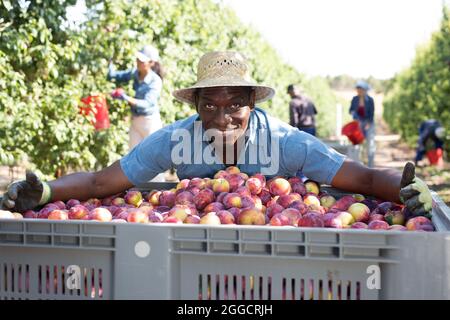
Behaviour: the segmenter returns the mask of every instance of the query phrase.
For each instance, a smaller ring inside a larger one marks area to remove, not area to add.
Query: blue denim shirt
[[[251,175],[261,172],[269,178],[276,176],[299,176],[301,172],[308,177],[321,183],[330,184],[332,180],[344,161],[345,156],[330,148],[316,138],[266,114],[262,109],[256,108],[251,113],[248,127],[245,134],[245,152],[241,152],[237,165],[241,171]],[[211,177],[219,170],[224,170],[227,166],[220,161],[211,164],[211,160],[216,160],[211,147],[207,141],[200,141],[204,132],[203,128],[199,129],[200,120],[197,114],[183,120],[178,121],[159,130],[147,137],[129,153],[120,160],[121,167],[130,182],[136,185],[147,182],[158,174],[172,168],[177,169],[177,174],[180,179],[199,177]],[[181,148],[190,144],[191,148]]]
[[[367,122],[371,124],[374,122],[374,102],[373,98],[366,94],[364,98],[365,102],[365,115],[364,119],[360,119],[359,114],[358,116],[357,112],[359,105],[359,97],[355,95],[352,99],[350,107],[349,112],[353,117],[355,119],[363,122]]]
[[[144,79],[140,83],[137,69],[126,70],[122,71],[116,71],[112,65],[110,65],[107,77],[108,80],[115,79],[117,83],[123,83],[128,82],[133,78],[133,88],[135,92],[135,99],[137,100],[137,104],[131,107],[131,111],[133,115],[140,116],[152,115],[153,114],[159,112],[158,100],[160,96],[162,88],[162,80],[156,73],[151,70]]]

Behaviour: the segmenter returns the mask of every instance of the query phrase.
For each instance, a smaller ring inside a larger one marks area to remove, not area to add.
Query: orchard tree
[[[450,117],[450,9],[444,6],[440,29],[432,35],[430,42],[419,48],[410,67],[396,76],[393,82],[392,87],[386,98],[384,112],[384,117],[392,129],[401,134],[412,147],[417,142],[419,125],[422,121],[433,118],[439,120],[449,131]],[[450,143],[445,143],[446,151],[450,152]]]

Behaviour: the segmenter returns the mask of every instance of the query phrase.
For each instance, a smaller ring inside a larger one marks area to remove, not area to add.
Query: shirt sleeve
[[[349,113],[352,115],[353,119],[357,119],[358,117],[357,113],[358,103],[358,97],[353,97],[351,101],[350,107],[349,109]]]
[[[284,142],[282,142],[282,164],[286,167],[288,172],[296,172],[300,171],[309,178],[323,184],[330,184],[345,160],[346,156],[339,153],[335,150],[329,147],[315,137],[299,130],[291,130],[284,138]]]
[[[350,105],[349,111],[350,115],[352,112],[356,112],[356,111],[358,107],[358,97],[353,97]]]
[[[144,99],[136,99],[136,104],[135,106],[137,113],[142,112],[148,112],[148,114],[152,114],[155,109],[154,107],[157,105],[160,95],[162,88],[162,83],[159,79],[155,79],[149,84],[148,89],[144,97]]]
[[[120,71],[115,70],[114,64],[110,64],[108,69],[107,80],[112,80],[112,79],[116,80],[117,83],[123,83],[128,82],[131,80],[134,70],[124,70]]]
[[[171,168],[172,167],[171,154],[171,126],[167,126],[159,130],[148,136],[125,156],[120,160],[120,164],[123,171],[127,178],[135,185],[145,183],[152,179],[157,175]]]
[[[372,97],[369,97],[368,112],[368,114],[367,119],[372,123],[374,119],[374,101]]]

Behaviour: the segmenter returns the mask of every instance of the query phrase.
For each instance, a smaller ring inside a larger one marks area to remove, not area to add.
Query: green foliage
[[[417,141],[419,125],[422,121],[433,118],[439,120],[450,132],[450,11],[449,7],[444,7],[440,29],[434,33],[429,43],[417,49],[416,56],[410,67],[397,75],[393,81],[392,88],[386,97],[384,104],[384,118],[393,130],[401,134],[404,139],[413,147]],[[450,152],[450,144],[447,140],[446,151]]]
[[[142,0],[138,1],[118,0],[86,0],[87,19],[75,28],[69,26],[66,16],[66,9],[77,1],[43,1],[35,0],[26,7],[14,1],[0,1],[0,116],[0,164],[12,164],[26,157],[45,174],[50,175],[65,173],[69,170],[82,169],[94,170],[111,163],[127,152],[128,108],[123,102],[110,99],[108,94],[116,85],[106,80],[107,63],[111,58],[119,69],[134,67],[134,52],[145,43],[153,43],[159,50],[166,73],[160,105],[163,121],[167,124],[193,114],[195,110],[174,100],[171,95],[172,90],[191,85],[196,79],[196,64],[201,55],[211,50],[238,50],[248,57],[253,67],[252,74],[256,81],[275,87],[277,94],[274,99],[260,106],[287,122],[289,97],[285,92],[289,83],[302,83],[324,116],[330,107],[329,118],[337,101],[326,82],[320,79],[307,79],[282,61],[274,49],[255,31],[241,22],[231,9],[210,0]],[[111,126],[108,130],[96,132],[91,124],[92,117],[87,118],[79,113],[80,99],[93,94],[105,94],[108,98]],[[319,123],[319,133],[326,136],[335,129],[327,123]],[[131,83],[124,88],[133,95]]]

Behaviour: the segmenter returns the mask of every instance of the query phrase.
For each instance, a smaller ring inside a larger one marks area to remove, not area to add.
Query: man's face
[[[294,87],[294,88],[288,91],[288,94],[292,97],[290,98],[294,98],[301,95],[299,94],[301,93],[299,89],[296,87]]]
[[[242,136],[244,135],[248,125],[250,114],[254,107],[255,96],[255,92],[247,87],[214,87],[212,88],[204,88],[199,90],[196,103],[198,112],[204,128],[216,136],[222,137],[224,143],[228,145],[233,144]]]

